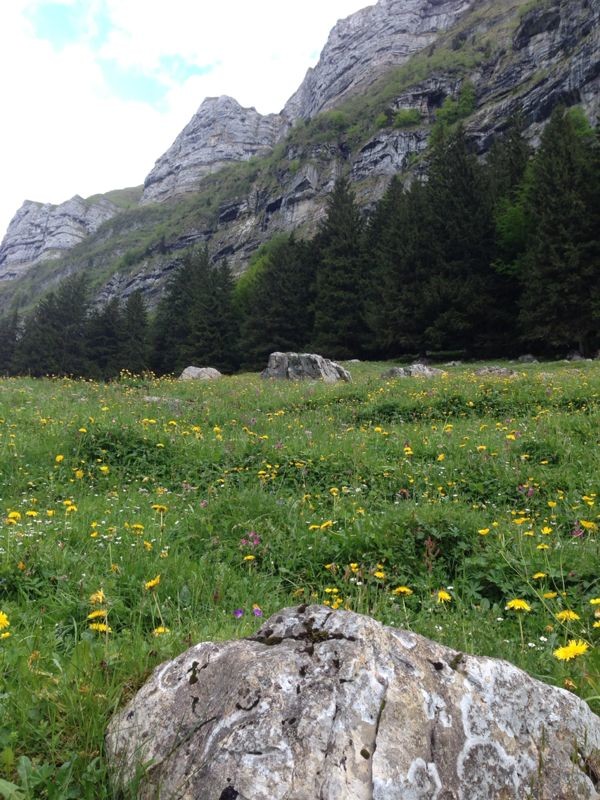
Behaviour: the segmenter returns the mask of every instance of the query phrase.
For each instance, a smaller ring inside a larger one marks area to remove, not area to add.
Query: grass
[[[12,379],[0,380],[0,613],[0,681],[0,796],[11,798],[110,798],[103,755],[103,732],[112,712],[134,694],[154,666],[199,641],[235,638],[254,632],[263,615],[306,600],[371,614],[382,622],[416,631],[465,652],[507,658],[544,681],[570,688],[599,710],[598,615],[599,514],[598,509],[600,364],[523,366],[515,378],[477,377],[471,367],[452,367],[443,379],[381,380],[379,364],[351,364],[354,381],[347,385],[265,383],[256,375],[241,375],[205,385],[127,376],[108,386],[85,381]],[[591,645],[585,654],[565,662],[552,654],[573,639]],[[530,612],[505,608],[514,599],[525,600]],[[578,618],[560,621],[559,611],[572,610]],[[440,589],[452,599],[440,602]]]

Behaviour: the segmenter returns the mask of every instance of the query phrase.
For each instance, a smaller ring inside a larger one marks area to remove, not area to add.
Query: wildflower
[[[529,612],[531,611],[531,607],[529,605],[526,601],[522,599],[516,598],[508,602],[505,607],[507,610],[511,610]]]
[[[450,594],[446,591],[442,589],[437,591],[437,599],[438,603],[446,603],[451,602],[452,598]]]
[[[153,549],[153,544],[150,542],[146,540],[144,540],[143,544],[145,549],[149,552],[150,551]]]
[[[253,604],[253,607],[252,612],[255,617],[261,617],[263,616],[263,612],[262,610],[258,604]]]
[[[168,508],[166,505],[155,503],[156,504],[152,504],[151,508],[161,514],[163,514],[167,512]]]
[[[64,455],[60,454],[57,454],[55,458],[55,463],[59,464],[63,462],[64,460]]]
[[[555,599],[557,596],[557,592],[553,591],[548,591],[543,594],[543,598],[546,599]]]
[[[571,690],[575,690],[577,689],[577,685],[569,678],[565,678],[563,682],[563,685],[565,689]]]
[[[591,605],[600,605],[600,597],[597,597],[590,599],[589,602]]]
[[[89,625],[89,629],[99,632],[109,633],[113,630],[105,623],[92,623]]]
[[[145,582],[144,586],[146,590],[151,590],[153,589],[160,584],[160,574],[154,578],[146,582]]]
[[[406,586],[402,585],[392,590],[392,594],[397,595],[405,596],[409,596],[413,594],[413,590]]]
[[[580,524],[585,530],[590,531],[594,531],[598,530],[598,526],[595,522],[581,519],[579,521]]]
[[[99,468],[99,469],[102,474],[108,474],[110,471],[110,469],[108,465],[101,465]]]
[[[374,577],[380,579],[384,579],[385,577],[385,572],[384,572],[381,570],[376,570],[373,574]]]
[[[446,459],[444,458],[446,457],[444,453],[440,453],[437,457],[437,461],[440,462]]]
[[[0,611],[0,630],[4,630],[10,626],[10,622],[7,615],[4,612]]]
[[[350,570],[353,574],[356,574],[359,570],[359,564],[355,562],[353,562],[348,565]]]
[[[76,479],[81,480],[84,476],[84,471],[81,469],[77,469],[74,474],[75,474]]]
[[[555,615],[557,620],[561,622],[572,621],[580,620],[580,616],[576,612],[566,609],[560,612]]]
[[[233,610],[233,616],[239,619],[240,618],[244,615],[244,610],[240,608]]]
[[[17,565],[17,569],[22,572],[26,570],[26,566],[24,562],[23,561],[19,561]]]
[[[549,545],[545,544],[540,544],[536,546],[536,549],[541,550],[545,550],[549,549]]]
[[[159,626],[153,630],[152,634],[156,637],[166,634],[170,632],[170,628],[163,626]]]
[[[255,560],[257,558],[253,555],[249,554],[250,555],[246,555],[243,560],[247,562],[251,562]]]
[[[543,578],[547,577],[547,574],[543,572],[537,572],[533,574],[532,579],[537,580],[543,579]]]
[[[91,594],[89,598],[89,602],[93,605],[99,605],[105,602],[106,598],[102,588],[97,591]]]
[[[570,640],[567,645],[559,648],[553,652],[554,657],[560,660],[570,660],[586,653],[590,646],[585,642],[581,640]]]
[[[336,487],[331,487],[329,490],[329,492],[333,497],[337,497],[339,494],[339,489]]]
[[[87,615],[87,619],[91,620],[100,618],[105,619],[107,615],[107,609],[100,609],[93,611]]]
[[[540,532],[544,535],[548,535],[552,533],[553,531],[553,529],[552,528],[548,526],[543,526],[545,527],[542,527]]]
[[[482,535],[483,536],[488,535],[490,531],[490,528],[484,528],[478,530],[478,534]]]
[[[8,513],[7,518],[9,520],[13,520],[11,521],[17,522],[21,520],[21,513],[17,511],[12,511]]]

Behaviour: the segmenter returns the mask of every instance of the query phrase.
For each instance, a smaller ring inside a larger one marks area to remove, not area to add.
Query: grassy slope
[[[36,787],[26,797],[109,797],[102,753],[102,732],[114,707],[129,698],[153,666],[200,640],[239,637],[256,629],[254,603],[267,615],[300,601],[323,602],[371,614],[386,623],[414,630],[464,651],[507,658],[543,680],[560,685],[565,682],[598,710],[600,660],[596,649],[566,663],[551,654],[569,639],[598,640],[591,599],[600,597],[598,577],[600,364],[523,366],[514,379],[476,377],[472,368],[452,368],[445,379],[382,381],[378,364],[351,365],[354,381],[348,385],[265,383],[256,375],[242,375],[205,385],[128,378],[111,385],[64,381],[0,380],[0,609],[11,621],[0,644],[3,681],[0,691],[0,778],[22,783],[15,767]],[[516,613],[504,608],[514,597],[526,600],[532,611],[522,614],[523,641]],[[90,629],[89,613],[104,608],[110,634]],[[555,615],[571,608],[580,618],[562,624]],[[102,588],[106,602],[94,605],[89,598]],[[404,598],[392,591],[401,584],[414,592]],[[440,588],[452,595],[449,604],[437,602]],[[62,785],[76,794],[47,794]],[[160,574],[160,584],[149,590],[144,584]]]

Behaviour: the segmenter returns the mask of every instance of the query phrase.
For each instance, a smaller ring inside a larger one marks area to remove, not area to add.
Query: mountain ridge
[[[118,212],[56,262],[44,261],[23,272],[20,288],[0,286],[0,308],[24,303],[24,292],[40,290],[85,264],[100,301],[141,288],[151,301],[158,296],[182,249],[197,242],[209,242],[215,258],[228,257],[236,271],[241,271],[256,248],[273,234],[298,228],[311,233],[322,216],[326,196],[341,170],[350,173],[361,205],[369,206],[382,194],[391,176],[413,165],[427,146],[428,135],[444,103],[454,102],[465,84],[474,86],[474,108],[466,122],[468,134],[478,151],[484,152],[517,111],[523,115],[530,139],[534,142],[555,104],[581,104],[592,121],[598,110],[600,10],[585,1],[543,0],[533,4],[520,0],[477,2],[411,0],[408,6],[425,10],[462,9],[453,24],[398,66],[378,72],[375,55],[366,90],[347,93],[338,104],[304,119],[299,113],[293,126],[283,114],[264,117],[228,98],[212,99],[247,115],[246,122],[228,133],[241,158],[233,164],[216,149],[214,160],[198,158],[196,166],[207,171],[195,180],[191,171],[190,191],[176,192],[157,203],[147,200]],[[351,28],[350,20],[397,7],[397,0],[382,0],[336,25],[323,51],[322,60],[327,63],[328,45],[344,38],[337,28]],[[266,136],[273,144],[250,141],[256,152],[245,151],[247,129],[271,117]],[[355,76],[365,73],[357,55]],[[0,251],[0,272],[4,259],[6,236]]]

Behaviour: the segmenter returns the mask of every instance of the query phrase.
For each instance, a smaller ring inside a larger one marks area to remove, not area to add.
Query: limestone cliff
[[[204,99],[197,112],[172,145],[157,161],[154,167],[145,180],[142,203],[165,200],[178,194],[194,191],[203,177],[218,170],[229,163],[246,161],[255,156],[264,155],[270,151],[286,126],[285,120],[279,115],[262,115],[253,108],[244,108],[230,96]]]
[[[58,258],[75,245],[97,230],[100,225],[115,215],[119,209],[104,197],[92,202],[87,202],[76,194],[73,198],[59,205],[43,204],[25,201],[12,220],[0,248],[0,280],[15,278],[31,266],[43,260]]]
[[[439,33],[453,26],[464,12],[474,5],[474,0],[380,0],[376,4],[359,11],[338,23],[333,29],[314,69],[309,69],[301,86],[285,105],[283,114],[291,119],[308,118],[319,112],[333,108],[349,95],[366,89],[377,77],[390,68],[405,63],[410,56],[435,41]]]

